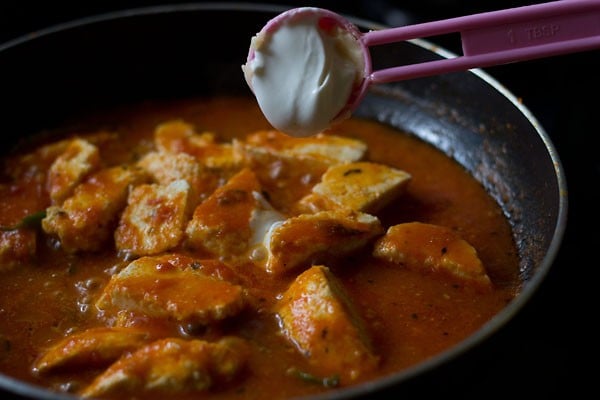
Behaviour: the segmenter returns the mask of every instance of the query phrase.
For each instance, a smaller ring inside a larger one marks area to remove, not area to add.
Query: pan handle
[[[369,79],[372,83],[384,83],[476,68],[484,67],[595,49],[600,47],[600,0],[561,0],[551,2],[496,11],[401,27],[368,32],[362,35],[361,39],[364,45],[368,47],[425,37],[460,32],[464,56],[454,58],[400,66],[371,72]]]

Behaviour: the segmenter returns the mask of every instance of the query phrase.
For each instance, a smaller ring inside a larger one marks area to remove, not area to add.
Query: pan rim
[[[407,369],[373,381],[323,394],[310,396],[310,400],[349,398],[373,393],[399,384],[456,358],[483,341],[508,323],[523,307],[530,299],[544,280],[556,258],[561,246],[566,229],[568,204],[568,192],[564,168],[554,145],[548,134],[534,115],[514,94],[498,81],[482,69],[471,69],[467,73],[473,73],[507,99],[530,123],[543,143],[553,164],[559,192],[557,219],[551,241],[545,254],[530,280],[526,281],[518,296],[482,327],[458,344],[427,360]],[[119,19],[173,13],[206,10],[258,11],[279,13],[291,8],[291,6],[260,3],[232,2],[208,2],[206,3],[183,3],[123,9],[81,18],[53,25],[21,36],[0,44],[0,53],[39,38],[83,26]],[[46,388],[22,381],[0,373],[0,388],[16,394],[38,399],[75,399],[72,395],[53,392]],[[414,39],[409,42],[445,58],[457,57],[453,53],[424,39]],[[388,26],[349,15],[344,16],[357,25],[371,29],[382,29]]]

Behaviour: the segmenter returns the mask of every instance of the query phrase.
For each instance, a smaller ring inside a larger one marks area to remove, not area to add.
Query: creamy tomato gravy
[[[352,385],[408,368],[460,342],[483,325],[506,305],[518,291],[518,257],[508,222],[495,202],[463,168],[429,145],[389,127],[374,122],[352,118],[331,129],[331,134],[362,140],[368,147],[367,159],[407,171],[412,177],[405,193],[378,214],[384,228],[404,222],[418,221],[450,227],[475,248],[493,284],[493,290],[484,291],[443,275],[410,270],[372,257],[370,246],[358,255],[330,267],[339,279],[364,322],[375,352],[381,360],[378,368],[361,376]],[[109,245],[96,252],[65,254],[55,240],[38,233],[36,254],[30,261],[9,267],[1,265],[0,316],[0,373],[58,391],[77,393],[106,368],[84,368],[41,375],[32,373],[32,366],[44,351],[69,334],[108,323],[95,312],[95,303],[111,276],[129,263]],[[245,268],[236,270],[250,290],[255,300],[247,311],[223,325],[202,327],[144,321],[138,323],[158,335],[188,339],[197,338],[214,341],[224,334],[236,335],[248,340],[257,351],[252,351],[243,373],[226,385],[211,389],[208,393],[214,399],[251,398],[284,398],[336,390],[289,372],[311,370],[305,358],[283,339],[273,309],[293,277],[274,278],[264,271]],[[198,132],[213,131],[221,141],[242,138],[253,132],[270,128],[252,98],[215,98],[144,104],[90,117],[62,131],[83,136],[101,131],[117,133],[120,140],[100,144],[101,155],[108,164],[131,162],[152,149],[154,128],[165,120],[182,119],[194,125]],[[43,179],[33,173],[19,182],[4,181],[0,186],[0,225],[13,225],[25,216],[44,209],[49,203]],[[306,193],[314,183],[299,181],[295,189]],[[6,159],[9,170],[15,158],[10,157]],[[181,250],[193,255],[192,250]]]

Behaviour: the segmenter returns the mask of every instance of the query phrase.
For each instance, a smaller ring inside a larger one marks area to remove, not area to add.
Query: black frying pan
[[[270,6],[207,3],[159,7],[112,13],[57,26],[0,46],[0,84],[3,107],[1,113],[4,151],[21,138],[44,129],[57,127],[66,119],[81,112],[149,98],[168,98],[206,94],[250,94],[240,68],[246,57],[250,38],[271,18],[284,9]],[[476,70],[373,87],[356,114],[361,117],[373,118],[410,132],[444,151],[470,171],[498,202],[511,222],[520,253],[523,284],[520,295],[483,328],[457,346],[426,362],[387,378],[364,385],[334,392],[324,397],[337,399],[399,391],[428,375],[451,372],[451,367],[463,354],[476,351],[478,346],[511,320],[536,291],[554,261],[565,230],[567,203],[566,183],[560,161],[550,140],[535,118],[515,97],[487,74]],[[449,55],[425,42],[418,41],[372,48],[374,68],[442,58]],[[26,397],[54,399],[69,398],[0,375],[0,388],[9,393]],[[378,28],[374,23],[353,19],[363,29]],[[222,35],[225,24],[228,34]]]

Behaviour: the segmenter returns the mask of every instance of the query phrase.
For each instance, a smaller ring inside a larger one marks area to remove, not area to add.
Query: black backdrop
[[[600,265],[593,245],[600,245],[599,207],[600,157],[596,146],[599,130],[600,102],[600,50],[594,51],[495,67],[485,69],[524,102],[541,123],[555,145],[566,172],[569,195],[569,211],[566,235],[557,260],[539,290],[516,318],[473,352],[461,357],[439,373],[434,373],[407,385],[399,395],[448,396],[455,398],[500,398],[534,395],[545,399],[551,395],[568,395],[572,398],[587,391],[595,392],[593,371],[598,371],[592,349],[598,348],[592,323],[596,318],[599,303],[594,297],[596,285],[592,276]],[[364,0],[360,1],[282,1],[276,3],[294,6],[309,5],[329,8],[335,11],[393,25],[421,22],[535,3],[540,1],[487,0],[482,2],[450,0],[395,1],[391,0]],[[166,0],[108,0],[64,1],[0,0],[0,43],[50,25],[90,15],[134,7],[173,3]],[[440,36],[431,40],[459,54],[461,44]]]

